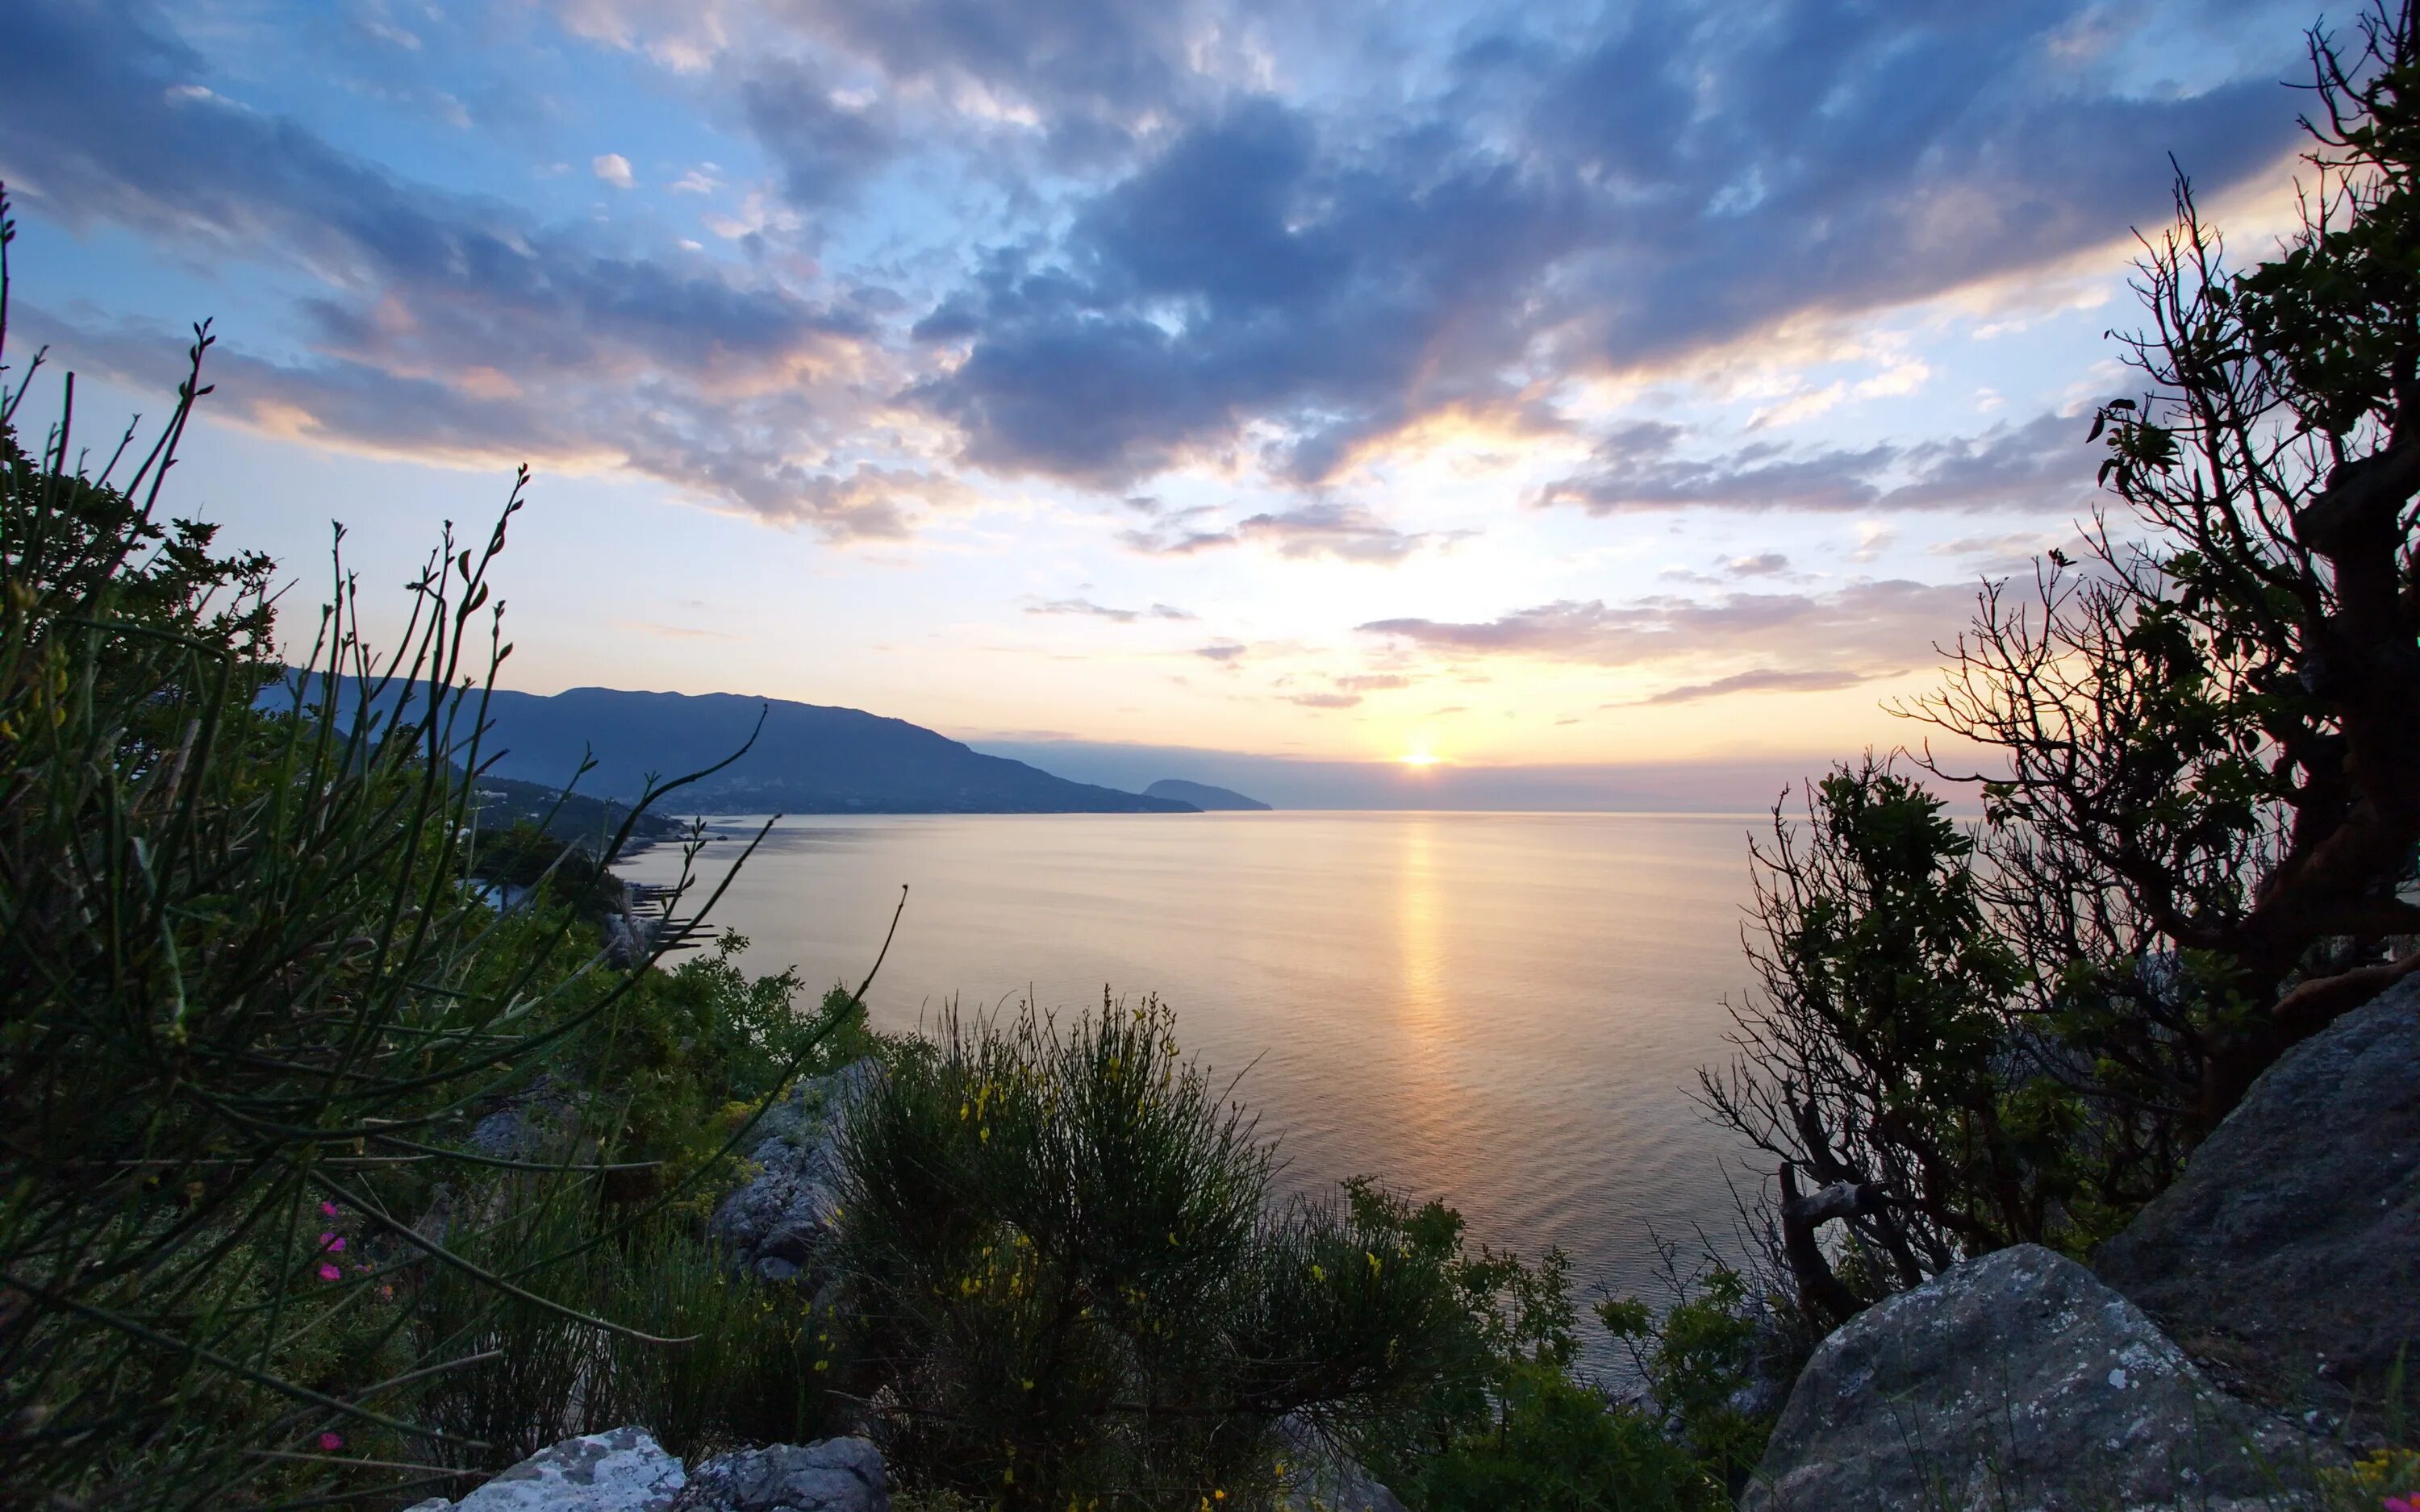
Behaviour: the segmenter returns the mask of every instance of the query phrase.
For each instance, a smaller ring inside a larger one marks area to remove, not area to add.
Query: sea
[[[1443,1198],[1465,1214],[1472,1239],[1533,1255],[1553,1244],[1568,1254],[1578,1300],[1630,1293],[1659,1301],[1658,1245],[1676,1246],[1683,1267],[1706,1251],[1736,1252],[1736,1196],[1753,1194],[1761,1171],[1696,1102],[1699,1070],[1729,1060],[1727,1007],[1750,981],[1740,936],[1749,895],[1748,815],[1283,811],[1170,815],[822,816],[774,821],[708,918],[746,937],[749,970],[799,969],[813,989],[864,977],[907,887],[896,936],[867,997],[876,1028],[915,1031],[945,1012],[1012,1011],[1025,1000],[1064,1015],[1154,994],[1173,1009],[1179,1040],[1247,1104],[1279,1149],[1285,1189],[1318,1196],[1363,1174],[1418,1199]],[[690,865],[702,899],[766,821],[721,817]],[[619,868],[633,882],[669,883],[684,866],[679,849],[659,845]],[[1583,1313],[1584,1365],[1625,1377],[1627,1359]]]

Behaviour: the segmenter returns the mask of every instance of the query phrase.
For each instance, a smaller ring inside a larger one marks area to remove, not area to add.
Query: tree
[[[2166,1185],[2189,1152],[2283,1052],[2420,965],[2420,907],[2406,895],[2420,845],[2420,101],[2412,3],[2371,8],[2351,47],[2314,30],[2310,165],[2299,228],[2268,259],[2239,272],[2180,175],[2172,226],[2144,242],[2135,284],[2149,327],[2120,341],[2143,391],[2099,407],[2086,439],[2107,447],[2085,561],[2051,552],[2027,588],[1988,583],[1938,692],[1899,711],[1983,748],[1979,762],[1925,749],[1917,763],[1935,779],[1981,786],[1986,821],[1972,841],[1889,764],[1840,769],[1813,790],[1804,829],[1776,821],[1775,845],[1759,851],[1761,996],[1739,1011],[1741,1061],[1705,1087],[1713,1109],[1780,1162],[1774,1247],[1810,1317],[1832,1320],[1971,1254],[2026,1240],[2084,1251]],[[1849,1237],[1827,1249],[1816,1233],[1838,1220]]]
[[[1988,781],[1993,908],[2034,968],[2035,1000],[2110,1095],[2136,1104],[2149,1131],[2180,1122],[2186,1142],[2213,1126],[2278,1055],[2420,964],[2390,942],[2420,932],[2420,907],[2397,895],[2420,841],[2420,567],[2413,551],[2420,474],[2420,128],[2410,94],[2420,79],[2412,6],[2365,15],[2357,49],[2313,32],[2315,112],[2301,227],[2273,258],[2237,273],[2180,177],[2174,225],[2146,247],[2136,285],[2151,327],[2123,342],[2146,392],[2102,406],[2090,432],[2109,449],[2100,475],[2116,506],[2096,518],[2087,565],[2045,564],[2029,599],[1990,588],[1941,692],[1911,712],[1997,753],[2003,771],[1933,771]]]

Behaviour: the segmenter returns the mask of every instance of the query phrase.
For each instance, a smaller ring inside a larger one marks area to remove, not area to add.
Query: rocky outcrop
[[[2334,1408],[2379,1399],[2400,1350],[2420,1368],[2420,978],[2407,980],[2295,1048],[2264,1073],[2235,1110],[2194,1153],[2181,1178],[2094,1257],[2097,1272],[2149,1313],[2223,1381],[2273,1404]]]
[[[890,1504],[883,1458],[876,1446],[862,1437],[829,1439],[807,1446],[783,1445],[722,1455],[704,1462],[692,1473],[688,1488],[674,1504],[678,1512],[888,1512]]]
[[[629,1427],[565,1441],[506,1470],[457,1503],[435,1498],[407,1508],[405,1512],[889,1512],[890,1503],[881,1454],[868,1440],[843,1437],[802,1446],[780,1445],[717,1456],[690,1473],[643,1428]]]
[[[828,1235],[838,1209],[839,1141],[842,1119],[880,1072],[870,1057],[823,1077],[803,1079],[783,1103],[768,1111],[760,1127],[764,1133],[751,1157],[757,1170],[752,1180],[724,1198],[712,1218],[710,1231],[740,1267],[770,1281],[794,1280],[810,1266]]]
[[[412,1505],[407,1512],[668,1512],[688,1480],[682,1464],[641,1427],[628,1427],[566,1440],[520,1461],[455,1503],[436,1498]]]
[[[1851,1319],[1819,1347],[1789,1396],[1756,1479],[1741,1501],[1742,1512],[1822,1512],[1840,1508],[2048,1512],[2113,1507],[2264,1508],[2281,1483],[2306,1473],[2314,1451],[2288,1429],[2222,1394],[2143,1312],[2073,1261],[2027,1244],[1968,1261]]]

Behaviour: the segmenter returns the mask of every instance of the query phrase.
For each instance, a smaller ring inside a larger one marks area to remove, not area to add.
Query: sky
[[[9,363],[39,344],[77,375],[80,435],[163,412],[195,319],[215,319],[208,396],[170,501],[287,564],[288,625],[307,630],[326,585],[332,520],[385,611],[445,520],[482,535],[524,460],[536,478],[500,572],[515,649],[505,685],[731,691],[860,707],[1097,772],[1138,751],[1294,760],[1306,772],[1419,757],[1434,769],[1772,771],[1921,737],[1885,707],[1929,687],[1984,578],[2023,572],[2092,509],[2091,405],[2132,391],[2109,332],[2133,329],[2133,231],[2166,223],[2174,161],[2243,255],[2269,247],[2289,215],[2308,1],[1872,0],[1590,4],[1206,0],[11,0],[0,52],[0,169],[16,210]]]

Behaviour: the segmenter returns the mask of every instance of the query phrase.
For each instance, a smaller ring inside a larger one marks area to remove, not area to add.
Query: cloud
[[[926,338],[967,345],[964,363],[913,391],[916,401],[962,428],[967,461],[1007,472],[1040,472],[1109,487],[1156,472],[1191,455],[1229,452],[1249,420],[1271,418],[1302,433],[1293,454],[1273,460],[1304,479],[1318,476],[1349,439],[1400,424],[1426,407],[1494,392],[1490,372],[1518,354],[1520,324],[1503,317],[1542,266],[1533,254],[1540,240],[1568,246],[1584,232],[1566,193],[1536,192],[1516,165],[1431,133],[1373,143],[1358,163],[1325,156],[1317,121],[1278,100],[1256,99],[1189,127],[1144,167],[1085,205],[1055,256],[1005,247],[918,328]],[[1416,393],[1410,376],[1425,367],[1437,377]]]
[[[1334,680],[1337,687],[1349,691],[1362,692],[1402,689],[1411,686],[1412,679],[1400,674],[1357,674],[1338,677]]]
[[[1466,532],[1404,532],[1359,506],[1323,501],[1286,511],[1258,513],[1222,528],[1196,528],[1202,511],[1183,511],[1162,517],[1152,528],[1121,532],[1118,539],[1134,549],[1155,555],[1185,555],[1247,544],[1263,545],[1290,559],[1319,557],[1382,565],[1397,564],[1425,543],[1457,540]]]
[[[1345,692],[1312,692],[1286,696],[1286,702],[1306,707],[1317,709],[1334,709],[1353,707],[1363,702],[1361,695]]]
[[[1705,683],[1672,687],[1635,702],[1652,705],[1679,703],[1745,692],[1802,692],[1836,690],[1899,674],[1900,669],[1885,671],[1815,670],[1792,671],[1763,669],[1734,674]]]
[[[1518,610],[1489,621],[1455,622],[1406,617],[1370,622],[1357,628],[1451,662],[1487,656],[1621,668],[1749,659],[1767,661],[1780,648],[1807,665],[1756,673],[1887,675],[1955,634],[1974,609],[1975,590],[1969,585],[1885,580],[1862,582],[1826,593],[1730,593],[1704,599],[1658,594],[1611,606],[1601,600],[1562,600]]]
[[[1193,621],[1199,619],[1197,615],[1163,603],[1156,603],[1143,609],[1125,609],[1104,606],[1083,598],[1051,599],[1027,607],[1027,613],[1041,615],[1072,615],[1100,618],[1122,624],[1130,624],[1145,619],[1171,621]]]
[[[1725,570],[1731,576],[1738,578],[1780,575],[1790,569],[1790,560],[1785,554],[1777,552],[1765,552],[1733,558],[1724,563]]]
[[[1247,654],[1248,647],[1240,643],[1232,641],[1219,641],[1194,648],[1192,654],[1223,666],[1233,666]]]
[[[2100,454],[2086,444],[2080,422],[2047,412],[2023,424],[1998,424],[1978,436],[1807,452],[1760,441],[1710,456],[1684,455],[1682,428],[1663,422],[1628,424],[1601,439],[1588,470],[1545,485],[1535,501],[1542,507],[1571,506],[1600,516],[1701,508],[1830,513],[2011,510],[2032,512],[2072,511],[2090,493]]]
[[[1156,516],[1128,544],[1176,555],[1254,542],[1283,554],[1388,564],[1443,539],[1403,531],[1323,491],[1357,455],[1443,413],[1520,414],[1531,434],[1575,429],[1549,397],[1572,376],[1654,373],[1801,329],[2059,264],[2165,215],[2169,148],[2214,196],[2274,166],[2293,138],[2287,73],[2300,17],[2273,3],[2274,48],[2241,8],[2098,5],[1840,7],[1830,0],[1716,0],[1544,19],[1513,7],[1448,18],[1415,7],[1279,7],[1234,0],[551,0],[565,27],[677,69],[665,92],[762,150],[764,181],[701,167],[671,187],[708,194],[729,246],[690,252],[643,215],[558,224],[508,198],[438,191],[216,92],[244,93],[142,0],[19,0],[0,69],[0,162],[30,208],[70,226],[124,228],[178,258],[254,263],[263,285],[301,291],[221,402],[319,442],[421,456],[541,459],[625,470],[843,538],[912,532],[953,465],[1115,490],[1187,465],[1274,478],[1304,502],[1188,518]],[[1770,440],[1712,456],[1650,426],[1621,436],[1540,500],[1603,514],[1696,506],[1829,512],[2053,506],[2065,467],[2017,426],[1935,446],[1807,449]],[[1864,382],[1778,395],[1794,412],[1923,380],[1910,361]],[[436,9],[414,58],[469,45]],[[599,182],[635,185],[627,158],[594,158]],[[2189,58],[2147,86],[2143,58]],[[2104,44],[2073,45],[2087,17]]]
[[[11,46],[0,52],[0,170],[29,205],[77,228],[101,222],[128,227],[191,255],[262,262],[302,289],[291,344],[237,332],[215,353],[216,406],[267,430],[334,447],[494,466],[530,456],[558,465],[622,468],[836,537],[897,537],[910,527],[906,499],[934,506],[964,495],[954,482],[849,454],[873,396],[858,380],[875,333],[864,311],[690,260],[644,257],[598,242],[591,227],[544,225],[515,206],[405,182],[287,121],[182,85],[204,67],[147,6],[90,7],[30,0],[11,17]],[[60,335],[63,355],[148,382],[183,345],[156,332],[82,321]]]
[[[814,210],[833,204],[892,161],[903,147],[896,126],[877,103],[861,106],[842,103],[815,69],[795,61],[783,60],[761,65],[737,85],[742,114],[755,138],[781,165],[783,193],[792,205]]]
[[[1160,118],[1177,121],[1124,177],[1078,199],[1063,221],[1001,238],[966,283],[933,304],[921,332],[964,360],[911,390],[912,400],[960,428],[969,463],[1115,488],[1196,457],[1226,459],[1250,449],[1296,482],[1323,481],[1357,445],[1448,409],[1511,404],[1543,373],[1655,371],[1798,321],[1838,319],[2055,264],[2165,216],[2169,176],[2157,152],[2111,150],[2112,142],[2170,147],[2211,193],[2274,167],[2294,139],[2291,114],[2273,84],[2291,57],[2291,26],[2238,74],[2147,93],[2121,68],[2059,46],[2087,0],[1970,11],[1936,5],[1841,9],[1825,0],[1714,3],[1685,11],[1652,10],[1549,41],[1537,33],[1466,31],[1457,55],[1384,111],[1238,93],[1205,110],[1173,85]],[[1565,501],[1610,509],[1763,500],[1766,507],[1864,508],[1877,458],[1848,452],[1800,457],[1775,449],[1714,472],[1668,459],[1664,474],[1602,496],[1575,485]],[[2134,48],[2156,47],[2175,19],[2154,9],[2118,23]],[[1910,457],[1950,487],[1977,485],[1955,457]],[[1863,386],[1869,393],[1902,392],[1925,374],[1904,363]],[[1127,23],[1111,30],[1112,48],[1154,33]],[[1134,85],[1156,75],[1146,66],[1117,73]]]

